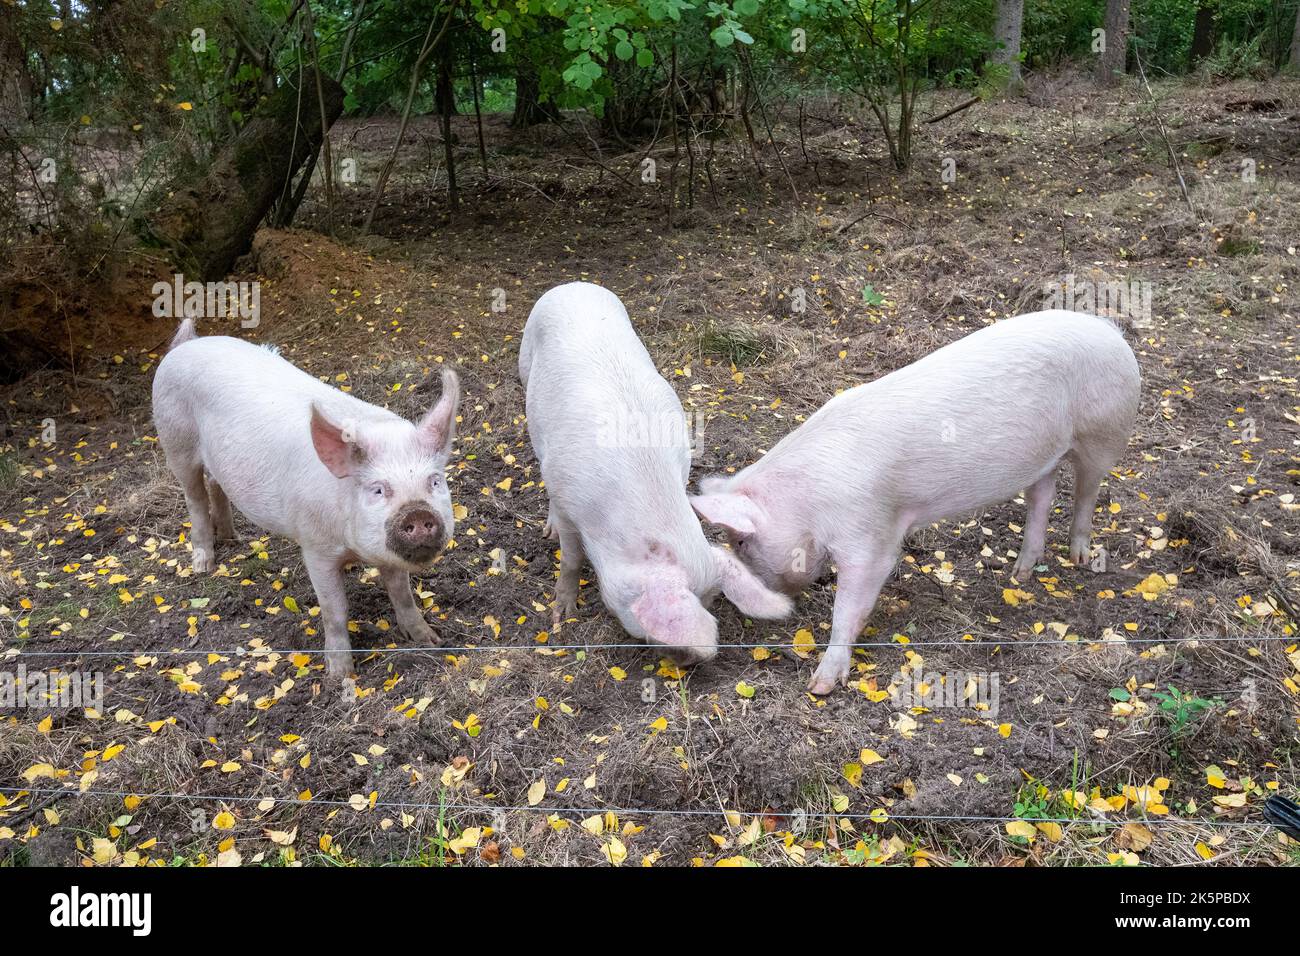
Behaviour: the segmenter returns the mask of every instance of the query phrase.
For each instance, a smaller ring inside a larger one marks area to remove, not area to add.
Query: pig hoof
[[[1012,569],[1011,576],[1017,583],[1027,583],[1033,580],[1034,576],[1034,568],[1037,562],[1035,561],[1023,564],[1019,560]]]
[[[1070,557],[1073,564],[1081,567],[1090,564],[1091,558],[1091,553],[1090,542],[1087,538],[1081,541],[1076,540],[1071,542]]]
[[[194,547],[192,555],[192,570],[196,573],[208,573],[212,571],[214,567],[214,558],[211,550],[198,547]]]
[[[330,679],[342,681],[346,683],[351,682],[355,687],[355,674],[352,668],[351,655],[327,652],[326,657],[326,674]]]
[[[820,697],[831,693],[837,684],[841,686],[847,685],[849,670],[848,664],[826,668],[823,663],[814,674],[807,686],[808,691]]]
[[[558,530],[552,522],[548,519],[543,528],[543,534],[545,538],[552,540],[559,540],[559,534]]]
[[[834,689],[836,682],[832,679],[820,676],[815,674],[809,682],[807,686],[808,691],[814,695],[823,696],[830,694]]]
[[[404,629],[407,637],[415,644],[425,646],[438,646],[441,641],[436,631],[423,622]]]

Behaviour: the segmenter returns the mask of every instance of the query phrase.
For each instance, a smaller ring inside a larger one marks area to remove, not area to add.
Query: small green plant
[[[1051,798],[1049,789],[1038,782],[1029,782],[1022,786],[1018,793],[1013,809],[1013,813],[1017,818],[1040,819],[1051,816]]]
[[[1152,696],[1159,703],[1159,712],[1169,721],[1171,733],[1175,738],[1183,737],[1189,726],[1198,715],[1219,705],[1221,701],[1201,698],[1178,690],[1174,685],[1169,684],[1166,691],[1155,691]]]
[[[1224,37],[1211,55],[1206,57],[1202,64],[1203,69],[1210,77],[1228,79],[1261,78],[1272,73],[1271,66],[1261,51],[1263,36],[1258,36],[1245,41]]]
[[[1012,812],[1016,818],[1034,822],[1057,820],[1065,822],[1076,820],[1080,815],[1080,809],[1072,798],[1067,798],[1064,791],[1054,793],[1046,784],[1031,778],[1018,790]],[[1072,763],[1069,794],[1078,793],[1083,782],[1079,762],[1079,754],[1076,749]],[[1011,835],[1012,843],[1027,847],[1030,840],[1026,837]]]

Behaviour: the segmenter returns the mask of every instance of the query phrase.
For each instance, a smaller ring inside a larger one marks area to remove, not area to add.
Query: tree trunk
[[[317,151],[311,155],[303,168],[298,184],[292,195],[279,197],[272,215],[275,228],[288,228],[292,223],[304,199],[311,182],[321,151]],[[348,71],[351,52],[357,29],[364,17],[367,0],[360,0],[355,9],[345,39],[335,77],[338,82],[342,82]],[[326,144],[323,137],[322,147]],[[237,64],[237,59],[233,63]]]
[[[1289,58],[1289,64],[1293,69],[1300,70],[1300,8],[1297,8],[1296,21],[1293,33]]]
[[[480,98],[480,81],[478,76],[476,63],[472,59],[470,66],[472,83],[473,101],[477,131],[477,143],[483,174],[485,182],[489,179],[489,169],[485,145]]]
[[[1199,61],[1212,53],[1214,45],[1214,10],[1206,0],[1201,0],[1197,7],[1194,24],[1194,30],[1189,54],[1190,65],[1194,66]]]
[[[1100,55],[1096,74],[1097,80],[1101,85],[1109,86],[1117,84],[1125,72],[1130,8],[1131,0],[1107,0],[1104,24],[1104,48]]]
[[[170,250],[175,264],[203,282],[219,279],[228,273],[238,257],[248,251],[257,228],[277,198],[291,182],[294,172],[320,148],[327,129],[343,111],[344,90],[336,81],[305,70],[291,82],[286,82],[256,112],[239,134],[215,158],[206,174],[196,182],[171,183],[165,201],[141,224],[144,236]],[[317,103],[318,82],[324,105]]]
[[[31,118],[34,104],[34,88],[27,61],[27,57],[18,33],[18,9],[0,0],[0,124],[11,126]]]
[[[515,91],[515,106],[511,121],[511,127],[519,129],[525,128],[554,119],[554,113],[540,102],[540,80],[536,69],[529,63],[521,60],[516,66]]]
[[[1024,0],[998,0],[994,37],[999,46],[991,53],[990,63],[1007,66],[1009,70],[1009,80],[1013,85],[1021,80],[1020,50],[1024,10]]]
[[[444,48],[439,59],[435,91],[435,108],[440,116],[449,117],[457,114],[450,49],[450,44]]]

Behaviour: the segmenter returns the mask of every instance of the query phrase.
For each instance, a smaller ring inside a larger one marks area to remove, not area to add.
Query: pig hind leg
[[[553,627],[558,630],[564,620],[576,616],[581,566],[585,558],[581,537],[575,526],[551,507],[551,523],[559,538],[561,551],[561,564],[560,575],[556,588],[556,598],[552,619]]]
[[[1021,583],[1029,581],[1032,576],[1034,567],[1043,555],[1045,548],[1045,538],[1049,516],[1055,493],[1057,465],[1053,465],[1050,471],[1026,490],[1027,516],[1023,539],[1017,561],[1012,570],[1012,578]]]
[[[543,530],[543,534],[545,538],[558,541],[559,535],[555,508],[553,504],[549,504],[547,518]]]
[[[204,472],[201,463],[193,461],[179,466],[173,464],[173,470],[182,487],[191,523],[192,568],[195,573],[206,573],[213,570],[215,562],[215,544],[209,497],[204,479]]]
[[[155,404],[155,417],[158,428],[159,442],[164,451],[167,463],[182,488],[191,522],[192,570],[198,573],[210,572],[214,566],[215,551],[211,504],[205,482],[203,465],[198,446],[198,434],[188,417],[169,414],[165,410],[168,406]]]
[[[1116,447],[1112,443],[1081,441],[1071,451],[1069,456],[1072,462],[1074,471],[1074,504],[1070,538],[1070,559],[1077,567],[1088,563],[1091,552],[1090,542],[1092,521],[1102,479],[1118,460],[1123,450],[1123,443]]]
[[[208,476],[207,488],[210,502],[211,518],[217,540],[232,541],[235,537],[231,504],[223,489],[212,477]]]

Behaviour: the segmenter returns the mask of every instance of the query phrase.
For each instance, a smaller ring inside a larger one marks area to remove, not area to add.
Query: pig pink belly
[[[903,523],[911,530],[934,522],[967,514],[1007,501],[1057,468],[1071,446],[1063,441],[1051,450],[1026,457],[1012,456],[1013,460],[968,459],[962,467],[952,467],[957,463],[950,463],[949,469],[916,476],[913,493],[905,498],[903,504]]]

